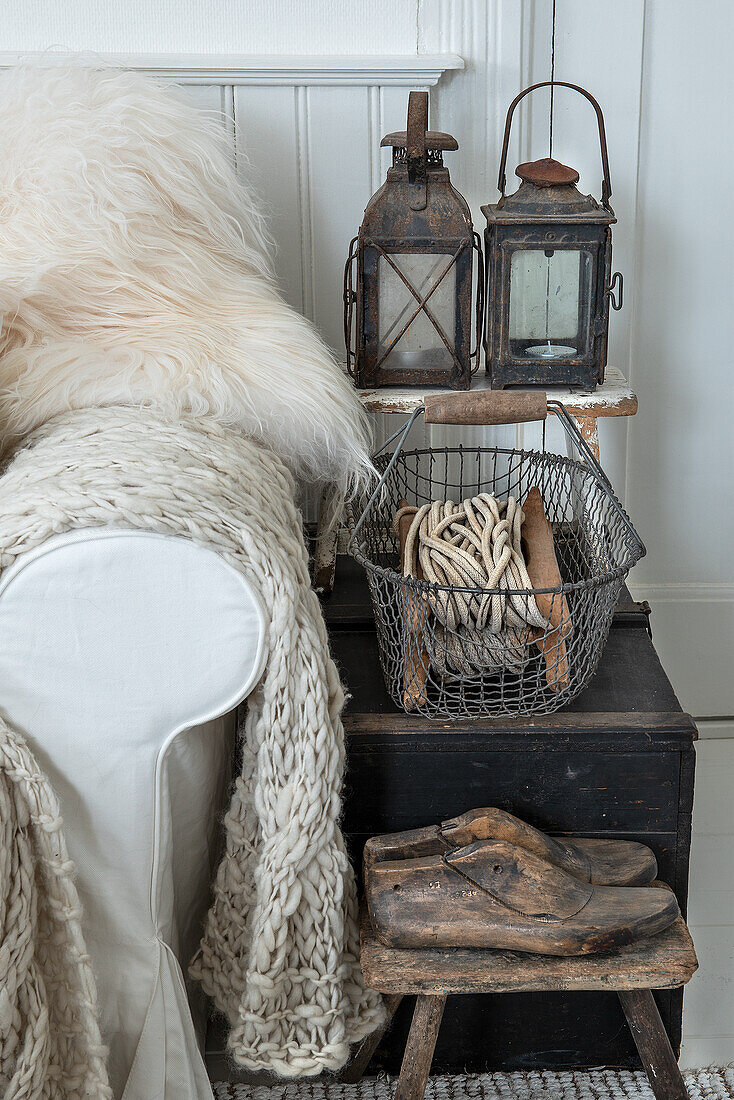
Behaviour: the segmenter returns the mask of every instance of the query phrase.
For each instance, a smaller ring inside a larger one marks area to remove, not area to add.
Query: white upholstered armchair
[[[264,619],[256,591],[218,555],[183,538],[98,527],[57,536],[22,557],[4,573],[0,585],[0,675],[3,717],[23,733],[60,799],[69,851],[77,866],[78,888],[84,911],[83,930],[97,978],[102,1032],[110,1050],[109,1069],[114,1095],[125,1100],[204,1100],[212,1096],[200,1051],[205,1021],[203,1004],[194,997],[189,1008],[185,977],[187,964],[197,945],[209,899],[209,887],[221,837],[221,820],[231,768],[235,708],[250,692],[264,668]]]
[[[84,938],[97,980],[100,1023],[116,1100],[211,1100],[184,978],[209,910],[196,978],[229,1020],[228,1050],[244,1065],[292,1077],[341,1068],[352,1045],[382,1022],[382,1002],[364,983],[358,960],[354,880],[337,823],[344,745],[339,715],[343,697],[316,598],[308,587],[306,549],[292,481],[336,483],[343,491],[370,478],[367,431],[354,391],[313,327],[279,297],[258,202],[235,173],[224,128],[154,81],[98,63],[59,59],[19,66],[0,76],[3,156],[0,160],[0,449],[7,462],[0,478],[0,715],[30,742],[33,779],[60,801],[68,852],[77,865]],[[82,1074],[101,1080],[96,1008],[83,944],[61,968],[49,962],[48,938],[35,926],[30,935],[53,979],[30,1022],[17,1007],[36,977],[21,964],[11,1013],[6,1077],[27,1074],[23,1053],[34,1021],[60,1018],[38,1084],[72,1096]],[[227,850],[209,909],[232,752],[233,710],[262,676],[262,688],[250,702],[245,772],[227,817]],[[41,874],[22,894],[45,910],[53,908]],[[14,839],[24,828],[8,773],[8,821]],[[56,923],[80,945],[75,900]],[[7,876],[7,892],[17,890],[21,872]]]

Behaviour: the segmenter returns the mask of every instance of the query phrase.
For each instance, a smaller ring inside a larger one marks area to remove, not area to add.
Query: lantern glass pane
[[[590,252],[570,249],[518,249],[511,256],[509,328],[510,353],[513,357],[539,359],[574,359],[586,355],[588,345],[592,266]]]
[[[386,354],[382,364],[385,369],[444,370],[452,368],[453,358],[432,321],[422,308],[414,318],[419,302],[390,262],[380,255],[378,271],[378,304],[380,356]],[[390,259],[414,289],[422,300],[441,278],[440,283],[429,297],[426,305],[444,333],[451,346],[455,346],[456,312],[456,268],[452,255],[440,254],[391,253]]]

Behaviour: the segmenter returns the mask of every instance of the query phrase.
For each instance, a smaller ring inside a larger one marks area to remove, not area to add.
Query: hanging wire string
[[[551,49],[550,86],[549,138],[549,159],[552,158],[553,150],[553,127],[554,105],[555,52],[556,34],[556,0],[553,0],[552,7],[552,30]]]
[[[555,64],[556,11],[556,0],[552,2],[552,28],[550,82],[549,140],[549,159],[552,159],[553,143],[554,90]],[[550,334],[550,298],[551,264],[552,253],[546,256],[546,288],[545,311],[545,335],[548,352],[548,356],[552,358]]]

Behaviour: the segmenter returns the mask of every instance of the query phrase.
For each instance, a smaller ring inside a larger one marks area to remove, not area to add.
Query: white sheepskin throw
[[[55,533],[105,524],[184,536],[213,549],[244,574],[260,594],[269,619],[266,634],[269,656],[263,678],[249,699],[242,741],[242,767],[226,820],[226,852],[218,872],[204,938],[191,970],[231,1023],[229,1050],[246,1067],[292,1077],[339,1069],[348,1058],[349,1047],[380,1024],[384,1015],[379,995],[365,988],[359,964],[355,883],[338,824],[344,755],[343,729],[340,714],[345,698],[329,649],[318,599],[310,585],[307,555],[292,473],[273,452],[210,419],[183,413],[178,423],[155,411],[113,407],[63,413],[28,437],[0,478],[0,572]],[[4,1038],[3,1020],[26,1019],[17,981],[12,980],[14,920],[0,915],[0,1039]],[[17,1091],[2,1095],[63,1100],[79,1095],[70,1084],[80,1072],[76,1046],[65,1063],[55,1066],[57,1080],[50,1091]],[[50,890],[55,884],[31,884],[26,871],[3,887],[30,906],[29,890]],[[79,956],[69,954],[70,989],[87,988]],[[87,1012],[88,1050],[97,1051],[99,1037]],[[5,854],[0,843],[0,879],[6,872]],[[17,1045],[9,1049],[11,1060],[22,1057]],[[3,805],[0,809],[12,821],[14,812]],[[34,940],[25,953],[39,949]]]
[[[46,61],[13,68],[0,76],[0,439],[4,448],[60,411],[104,405],[152,406],[173,417],[186,410],[235,426],[267,444],[304,480],[333,480],[346,490],[369,472],[367,428],[350,385],[311,325],[283,302],[275,288],[264,221],[231,165],[224,128],[148,77],[51,57]],[[241,120],[238,158],[246,153],[247,119]]]

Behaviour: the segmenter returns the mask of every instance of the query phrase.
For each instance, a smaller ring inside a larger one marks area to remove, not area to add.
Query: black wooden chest
[[[508,810],[549,832],[643,840],[655,850],[660,877],[674,889],[685,914],[693,795],[695,724],[681,709],[652,644],[647,605],[620,602],[597,676],[571,707],[553,716],[534,719],[440,723],[398,711],[383,688],[369,597],[359,565],[344,557],[338,563],[335,591],[324,607],[331,636],[332,649],[351,697],[345,716],[348,762],[344,804],[344,829],[354,862],[359,866],[364,841],[371,835],[438,822],[475,806],[494,805]],[[637,1066],[637,1056],[614,993],[463,996],[449,999],[434,1058],[433,1073],[544,1067]],[[412,1006],[405,1003],[372,1066],[398,1072]],[[682,991],[660,994],[660,1010],[675,1050],[680,1046]]]

